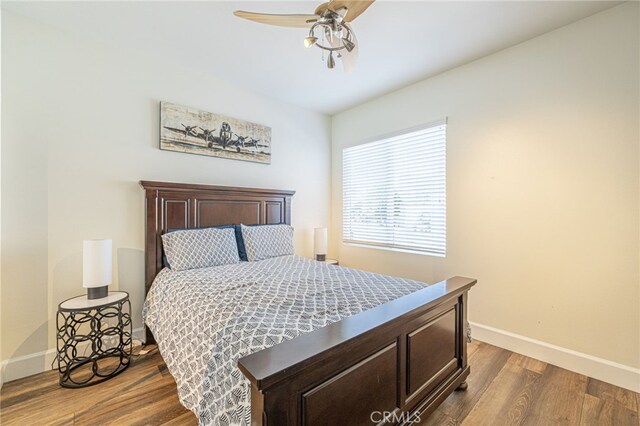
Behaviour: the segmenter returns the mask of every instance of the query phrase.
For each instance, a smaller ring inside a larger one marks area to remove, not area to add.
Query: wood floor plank
[[[163,426],[197,426],[198,423],[196,417],[189,411],[188,411],[166,422]]]
[[[600,399],[586,393],[583,405],[580,426],[636,426],[640,424],[637,412],[629,409],[623,405],[609,399]]]
[[[54,420],[46,423],[42,422],[29,423],[25,422],[21,423],[15,423],[17,424],[26,425],[30,424],[37,425],[45,424],[48,426],[65,426],[74,425],[75,421],[75,417],[73,413],[58,417],[56,420]]]
[[[545,371],[547,365],[545,362],[534,359],[517,353],[513,353],[510,358],[508,362],[519,366],[525,369],[532,371],[536,373],[541,374]]]
[[[57,376],[51,378],[35,387],[33,385],[25,384],[23,385],[11,382],[3,386],[2,392],[3,394],[2,403],[3,409],[8,409],[14,406],[19,406],[35,398],[45,397],[51,393],[57,392],[60,388],[57,381]]]
[[[421,418],[421,421],[416,424],[423,426],[458,426],[459,422],[452,418],[439,408],[438,407],[428,418]]]
[[[462,424],[470,426],[479,425],[493,426],[497,424],[504,425],[517,425],[522,424],[532,403],[535,394],[537,394],[540,383],[541,374],[536,373],[512,362],[507,362],[503,368],[484,393]]]
[[[459,423],[469,414],[477,402],[506,363],[512,353],[506,350],[490,345],[484,343],[478,342],[478,347],[469,358],[469,364],[471,367],[471,372],[467,380],[468,388],[466,391],[455,392],[447,398],[439,408],[452,419]]]
[[[574,425],[579,424],[581,416],[583,403],[587,385],[587,377],[549,364],[540,378],[543,384],[536,395],[534,395],[532,403],[522,424],[529,425]]]
[[[476,340],[472,340],[467,346],[467,353],[468,359],[475,353],[478,348],[482,343]]]
[[[630,410],[638,412],[640,407],[639,407],[635,392],[612,385],[593,378],[589,378],[588,381],[586,393],[602,400],[618,403]]]
[[[76,425],[81,426],[87,426],[99,424],[104,425],[159,425],[176,417],[184,413],[184,408],[180,406],[177,400],[174,396],[176,390],[169,387],[159,387],[149,391],[143,395],[137,395],[133,398],[129,398],[129,402],[123,400],[115,401],[110,401],[109,404],[104,404],[96,410],[88,410],[76,415]],[[132,404],[139,408],[135,411],[127,410],[127,407]]]

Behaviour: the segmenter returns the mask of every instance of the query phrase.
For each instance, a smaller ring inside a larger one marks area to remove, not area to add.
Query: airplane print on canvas
[[[160,124],[160,149],[188,153],[240,160],[271,164],[271,128],[266,126],[170,103],[161,101]]]

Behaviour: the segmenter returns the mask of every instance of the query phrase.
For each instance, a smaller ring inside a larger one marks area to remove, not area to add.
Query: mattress
[[[284,256],[265,260],[176,272],[166,268],[158,274],[147,296],[143,310],[144,320],[155,336],[160,352],[176,382],[180,402],[197,415],[200,425],[250,425],[250,384],[237,367],[238,360],[247,355],[296,337],[387,302],[424,288],[425,283],[331,265],[296,256]]]

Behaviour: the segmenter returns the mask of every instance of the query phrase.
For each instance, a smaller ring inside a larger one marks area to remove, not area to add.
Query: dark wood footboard
[[[466,338],[467,316],[467,292],[477,281],[469,278],[455,277],[304,335],[240,359],[239,368],[252,383],[252,425],[342,425],[409,424],[426,417],[457,387],[465,388],[464,382],[470,371],[467,362]]]

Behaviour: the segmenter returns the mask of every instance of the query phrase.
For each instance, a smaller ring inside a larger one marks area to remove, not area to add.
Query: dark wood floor
[[[480,342],[474,342],[469,347],[469,363],[472,367],[467,391],[454,393],[428,418],[422,419],[421,425],[499,425],[514,424],[537,425],[613,425],[618,426],[639,425],[638,409],[640,405],[640,395],[575,373]],[[178,401],[174,382],[159,354],[155,351],[138,358],[130,368],[115,378],[90,388],[80,389],[66,389],[58,387],[56,371],[47,372],[5,384],[0,392],[0,425],[107,425],[196,425],[197,421],[192,413],[183,408]]]

